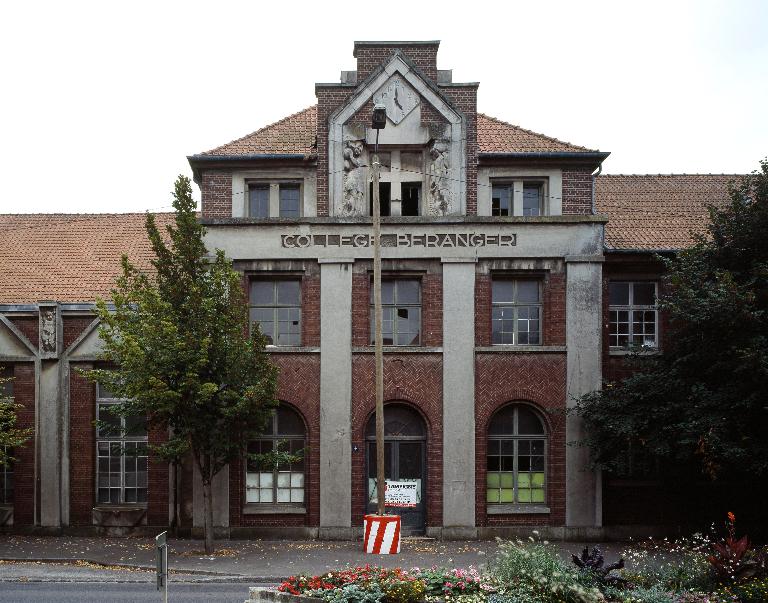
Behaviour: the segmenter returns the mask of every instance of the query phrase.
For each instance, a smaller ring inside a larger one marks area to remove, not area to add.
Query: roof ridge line
[[[600,149],[592,149],[566,141],[538,132],[511,123],[478,111],[476,115],[482,116],[488,119],[509,127],[515,128],[527,133],[547,139],[554,142],[567,145],[588,151],[597,151]]]
[[[222,144],[214,148],[198,153],[201,155],[211,154],[229,145],[242,141],[247,138],[258,134],[270,128],[277,126],[306,112],[318,106],[318,102],[294,113],[262,127],[245,135]]]

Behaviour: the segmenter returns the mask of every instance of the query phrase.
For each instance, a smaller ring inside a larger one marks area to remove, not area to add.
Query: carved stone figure
[[[343,197],[341,212],[344,216],[363,215],[366,178],[367,172],[362,165],[363,143],[358,140],[346,141],[343,153],[344,161],[344,174]]]
[[[445,215],[452,212],[450,177],[450,167],[448,147],[444,142],[435,141],[430,150],[429,184],[428,195],[428,211],[430,215]]]
[[[56,341],[56,311],[53,309],[47,309],[42,312],[41,317],[41,324],[40,337],[41,347],[43,352],[55,352],[57,348]]]

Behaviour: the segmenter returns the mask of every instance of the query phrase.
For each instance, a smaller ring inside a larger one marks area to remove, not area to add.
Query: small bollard
[[[164,532],[155,537],[156,545],[156,565],[157,587],[157,591],[163,590],[163,602],[167,603],[168,599],[168,559],[167,532]]]

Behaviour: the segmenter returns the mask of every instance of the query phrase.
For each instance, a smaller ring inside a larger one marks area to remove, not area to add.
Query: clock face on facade
[[[394,123],[398,124],[419,104],[420,100],[419,96],[401,77],[394,77],[387,82],[384,87],[377,92],[373,98],[374,102],[385,105],[387,117]]]

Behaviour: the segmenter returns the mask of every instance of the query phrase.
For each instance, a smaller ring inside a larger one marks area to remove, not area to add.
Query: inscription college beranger
[[[381,234],[381,247],[394,247],[459,248],[492,246],[505,247],[515,246],[517,242],[517,234],[454,233],[416,234],[411,233]],[[359,233],[350,235],[328,234],[295,234],[281,235],[281,243],[283,248],[306,248],[315,246],[324,247],[370,247],[373,243],[373,235],[369,234]]]

